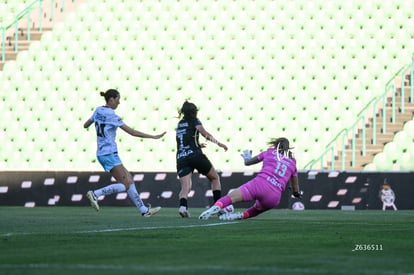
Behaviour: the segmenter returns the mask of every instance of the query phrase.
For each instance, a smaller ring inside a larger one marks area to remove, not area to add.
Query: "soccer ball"
[[[292,208],[292,210],[305,210],[305,207],[303,203],[298,201],[298,202],[293,203]]]

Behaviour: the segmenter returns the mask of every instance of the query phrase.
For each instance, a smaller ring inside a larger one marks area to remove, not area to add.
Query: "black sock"
[[[213,197],[214,203],[219,199],[221,198],[221,190],[213,190]]]
[[[186,198],[185,198],[181,198],[180,201],[180,206],[185,206],[187,210],[188,207],[187,200]]]

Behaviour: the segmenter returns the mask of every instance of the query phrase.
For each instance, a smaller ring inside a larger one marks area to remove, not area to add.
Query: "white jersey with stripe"
[[[91,118],[90,118],[95,124],[96,131],[97,135],[97,150],[96,152],[97,156],[107,155],[112,153],[117,152],[116,135],[116,131],[119,126],[125,125],[123,121],[115,112],[112,108],[105,106],[101,106],[96,108]]]

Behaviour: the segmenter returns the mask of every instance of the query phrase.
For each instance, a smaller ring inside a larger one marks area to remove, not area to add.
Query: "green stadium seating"
[[[6,162],[6,154],[0,153],[0,169],[53,169],[94,170],[100,168],[94,159],[95,149],[93,129],[85,130],[81,127],[96,106],[104,103],[98,92],[111,88],[119,89],[122,96],[119,113],[130,126],[149,133],[167,130],[168,134],[162,141],[138,140],[119,134],[122,159],[129,169],[174,171],[175,129],[177,110],[186,98],[194,101],[200,108],[200,117],[206,127],[218,139],[228,144],[230,151],[225,153],[210,143],[206,151],[218,169],[237,171],[246,169],[240,161],[240,150],[251,148],[256,152],[266,147],[267,140],[284,134],[291,139],[300,168],[319,155],[340,130],[351,126],[360,110],[373,98],[383,93],[385,84],[400,67],[411,61],[413,36],[410,27],[414,20],[410,5],[405,2],[375,0],[366,2],[312,0],[308,1],[182,1],[173,0],[109,1],[90,0],[83,4],[62,22],[56,24],[51,32],[43,35],[40,42],[32,44],[29,51],[20,53],[16,61],[7,61],[1,74],[0,94],[6,109],[6,115],[20,120],[14,135],[22,135],[23,128],[39,126],[39,130],[31,128],[33,141],[23,150]],[[385,149],[367,169],[396,169],[399,159],[387,156]],[[25,146],[8,139],[5,145],[11,152]],[[47,138],[55,140],[40,154],[39,144],[47,144]],[[400,134],[395,143],[399,143],[411,144]],[[413,157],[410,153],[401,151],[404,161]],[[32,123],[31,116],[35,116],[39,123]]]

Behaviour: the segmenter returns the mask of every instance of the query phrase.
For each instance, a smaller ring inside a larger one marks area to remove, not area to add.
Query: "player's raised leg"
[[[98,199],[94,193],[93,191],[88,191],[86,195],[89,200],[92,207],[97,211],[99,211],[99,208]]]

